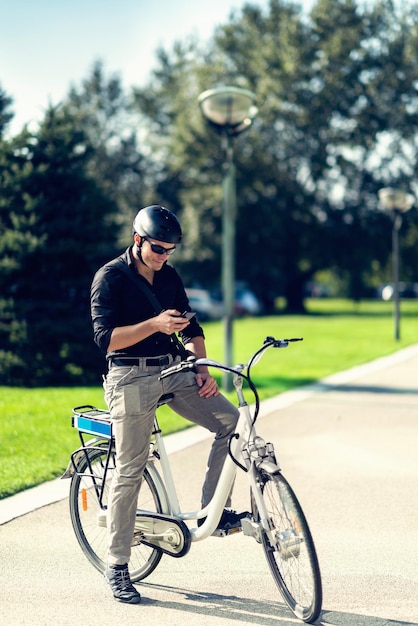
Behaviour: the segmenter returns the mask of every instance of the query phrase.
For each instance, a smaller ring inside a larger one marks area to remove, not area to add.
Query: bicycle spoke
[[[264,532],[263,541],[266,557],[275,580],[286,602],[298,618],[307,622],[314,621],[319,615],[322,599],[322,593],[319,567],[313,542],[307,523],[301,508],[291,488],[282,475],[276,475],[264,474],[262,480],[262,487],[264,500],[273,529],[272,534],[273,540]]]
[[[114,464],[112,457],[105,477],[106,449],[98,448],[89,453],[90,467],[88,466],[87,459],[83,458],[78,469],[79,473],[73,476],[70,491],[70,511],[73,527],[78,541],[83,551],[89,560],[99,571],[104,572],[107,559],[107,500]],[[140,544],[139,538],[134,536],[129,567],[131,580],[135,582],[144,578],[150,574],[158,564],[162,556],[161,552],[153,548]],[[138,500],[138,509],[161,512],[161,504],[156,487],[149,473],[146,469]],[[100,505],[99,496],[104,478],[106,483],[103,490],[102,507]]]

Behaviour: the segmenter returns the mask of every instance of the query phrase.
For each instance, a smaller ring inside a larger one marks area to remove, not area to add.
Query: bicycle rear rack
[[[100,506],[104,508],[102,502],[105,479],[109,466],[114,445],[114,440],[112,429],[111,417],[109,411],[98,408],[92,405],[82,405],[73,408],[72,426],[77,429],[81,443],[81,447],[71,454],[70,460],[71,472],[68,468],[62,478],[69,477],[74,474],[91,478],[99,500]],[[94,475],[91,463],[91,453],[89,456],[89,451],[93,451],[100,448],[107,453],[104,467],[103,476],[100,480],[101,485],[98,484],[98,477]],[[159,399],[157,407],[169,403],[174,396],[171,394],[165,394]],[[150,456],[159,459],[159,455],[158,451],[155,447],[155,442],[150,441]],[[79,471],[80,457],[84,457],[86,462],[85,466],[87,471]],[[153,435],[161,431],[160,430],[156,416],[155,415]],[[93,435],[96,439],[85,442],[85,435]]]
[[[110,419],[110,413],[105,410],[97,408],[91,405],[83,405],[73,408],[72,426],[77,429],[81,443],[81,447],[71,454],[71,465],[74,473],[79,476],[83,476],[91,479],[99,501],[100,507],[104,509],[103,500],[103,494],[106,476],[110,463],[113,445],[112,425]],[[106,452],[106,456],[103,473],[101,478],[94,474],[91,462],[91,452],[100,448],[100,447]],[[85,459],[85,471],[80,471],[80,457]],[[96,437],[94,441],[85,442],[85,435],[92,435]],[[98,445],[101,441],[104,445]]]

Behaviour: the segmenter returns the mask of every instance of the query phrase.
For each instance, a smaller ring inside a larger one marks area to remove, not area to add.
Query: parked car
[[[418,298],[418,283],[409,283],[399,282],[399,294],[400,298],[407,299],[413,299]],[[394,286],[393,282],[388,284],[384,285],[379,288],[379,295],[383,301],[388,301],[393,299],[394,291]]]
[[[235,313],[238,315],[258,315],[261,311],[261,305],[259,301],[255,295],[248,287],[245,283],[237,282],[235,290]]]
[[[251,315],[256,315],[261,313],[262,308],[261,304],[256,296],[249,288],[245,282],[236,282],[235,288],[234,314],[238,316]],[[218,303],[222,311],[222,294],[219,290],[211,293],[212,299]]]
[[[213,300],[208,290],[193,288],[186,288],[186,293],[189,299],[190,305],[193,311],[196,311],[198,319],[201,321],[205,321],[213,319],[218,319],[222,317],[222,304]]]

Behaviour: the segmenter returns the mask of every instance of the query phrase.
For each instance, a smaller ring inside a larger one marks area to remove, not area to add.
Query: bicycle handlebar
[[[252,355],[247,366],[240,364],[233,367],[228,366],[211,359],[205,358],[196,359],[196,356],[190,356],[185,360],[162,371],[159,378],[161,380],[178,372],[183,371],[192,370],[196,366],[202,365],[203,366],[214,367],[221,370],[235,374],[241,375],[246,366],[248,371],[257,358],[260,358],[264,351],[271,347],[278,348],[283,348],[287,347],[289,343],[293,342],[302,341],[303,337],[284,339],[276,339],[273,337],[269,336],[263,341],[263,346]]]
[[[268,335],[264,341],[263,344],[251,357],[248,364],[240,364],[233,367],[230,367],[208,358],[202,358],[198,359],[194,356],[190,356],[185,360],[164,370],[160,373],[159,380],[165,378],[181,371],[192,370],[199,365],[216,368],[235,375],[234,383],[239,399],[243,401],[242,390],[239,382],[241,377],[245,379],[254,395],[255,403],[254,414],[252,420],[253,425],[257,418],[260,407],[260,398],[256,386],[251,379],[251,367],[258,362],[265,351],[271,347],[278,348],[283,348],[288,347],[289,343],[295,342],[303,340],[303,338],[277,339]],[[243,373],[246,368],[246,374]]]

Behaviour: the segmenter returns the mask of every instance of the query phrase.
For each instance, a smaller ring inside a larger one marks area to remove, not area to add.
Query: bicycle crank
[[[160,550],[169,555],[178,558],[186,555],[190,549],[191,541],[191,537],[189,529],[183,521],[174,517],[157,513],[144,513],[137,513],[135,524],[134,537],[133,546],[141,543]]]

